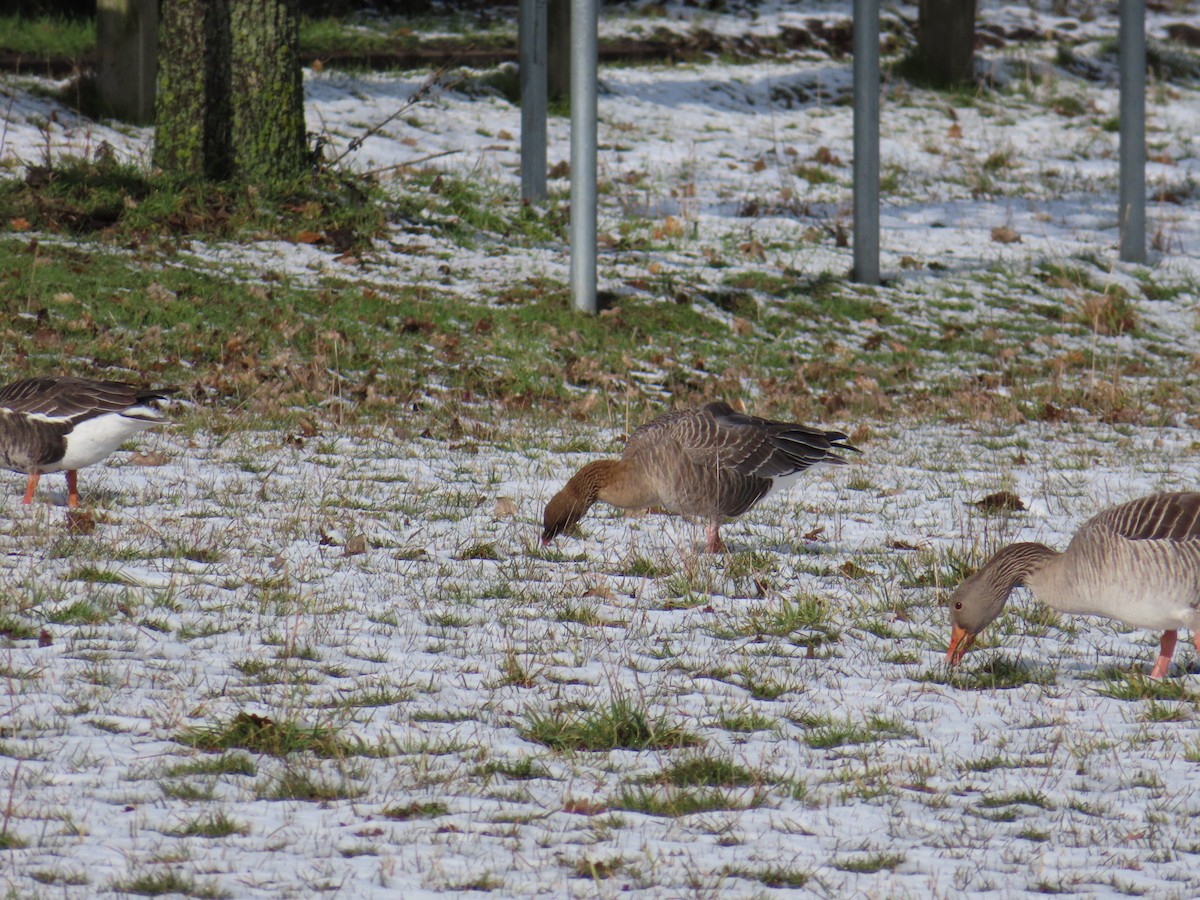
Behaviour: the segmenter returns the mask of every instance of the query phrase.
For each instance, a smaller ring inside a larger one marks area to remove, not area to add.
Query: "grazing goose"
[[[957,665],[980,631],[1000,614],[1013,588],[1024,585],[1040,600],[1060,612],[1109,617],[1135,627],[1164,630],[1160,644],[1160,654],[1149,676],[1158,680],[1166,675],[1180,628],[1190,628],[1200,653],[1200,492],[1159,493],[1107,509],[1083,524],[1062,554],[1040,543],[1017,543],[1004,548],[958,587],[950,599],[952,634],[946,662]]]
[[[598,499],[621,508],[662,507],[672,512],[707,518],[706,552],[720,552],[725,549],[718,532],[721,520],[740,516],[775,489],[785,487],[804,470],[818,463],[844,464],[846,460],[836,451],[860,451],[846,443],[846,433],[817,430],[798,424],[773,421],[736,412],[728,403],[714,402],[698,409],[678,410],[664,414],[637,429],[630,437],[621,460],[597,460],[582,467],[548,503],[544,515],[543,546],[579,521]]]
[[[137,432],[166,422],[157,404],[175,390],[143,390],[124,383],[69,377],[38,377],[18,381],[0,389],[0,466],[29,476],[23,503],[31,503],[40,475],[65,470],[68,488],[68,507],[78,506],[77,470],[103,460],[115,451],[126,438]]]

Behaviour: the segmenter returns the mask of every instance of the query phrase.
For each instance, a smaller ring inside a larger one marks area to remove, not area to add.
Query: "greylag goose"
[[[29,476],[23,503],[30,504],[41,474],[66,471],[69,507],[78,507],[77,470],[103,460],[115,451],[126,438],[137,432],[166,422],[159,405],[175,389],[145,390],[120,382],[68,377],[37,377],[18,381],[0,389],[0,466]]]
[[[1190,628],[1199,653],[1200,647],[1200,492],[1159,493],[1106,509],[1083,524],[1062,554],[1043,544],[1030,542],[1006,546],[959,586],[950,599],[952,634],[946,659],[951,666],[959,663],[981,629],[997,618],[1014,588],[1024,585],[1041,601],[1064,613],[1104,616],[1141,628],[1163,630],[1159,656],[1149,675],[1156,680],[1165,677],[1175,648],[1178,628]]]
[[[543,546],[579,521],[597,500],[622,508],[662,507],[669,511],[707,519],[706,552],[724,551],[718,529],[722,520],[740,516],[774,490],[785,487],[804,470],[818,463],[845,464],[841,451],[860,452],[847,443],[847,434],[740,414],[725,402],[712,402],[701,408],[671,411],[640,427],[630,436],[621,459],[592,461],[580,469],[548,503],[544,515]]]

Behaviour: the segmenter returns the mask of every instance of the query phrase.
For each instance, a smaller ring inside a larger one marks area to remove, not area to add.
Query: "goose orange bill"
[[[976,635],[968,632],[961,626],[953,625],[950,644],[946,658],[947,665],[956,665],[960,662],[969,647],[974,643]]]

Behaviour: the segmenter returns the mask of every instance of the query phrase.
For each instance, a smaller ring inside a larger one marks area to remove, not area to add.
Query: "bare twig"
[[[330,161],[330,166],[338,163],[348,155],[360,149],[367,139],[379,132],[390,123],[413,107],[432,91],[434,87],[440,84],[447,70],[443,67],[432,73],[420,87],[412,94],[390,115],[381,121],[371,126],[362,134],[352,139],[344,150]]]
[[[363,172],[362,174],[366,176],[372,176],[395,170],[407,168],[435,159],[462,152],[461,150],[456,149],[452,149],[429,154],[407,161]]]

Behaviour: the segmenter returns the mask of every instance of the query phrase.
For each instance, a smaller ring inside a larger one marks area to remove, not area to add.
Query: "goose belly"
[[[62,459],[55,463],[40,466],[41,472],[52,472],[78,469],[95,464],[109,456],[130,436],[161,423],[114,413],[108,413],[80,422],[66,437],[66,448]]]
[[[1051,607],[1064,613],[1101,616],[1117,620],[1134,627],[1159,630],[1200,628],[1200,570],[1190,566],[1182,566],[1173,571],[1143,572],[1139,578],[1113,579],[1092,578],[1069,584],[1029,584],[1034,595]]]

